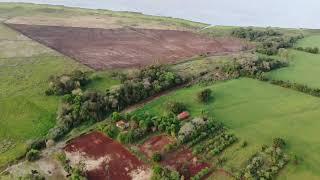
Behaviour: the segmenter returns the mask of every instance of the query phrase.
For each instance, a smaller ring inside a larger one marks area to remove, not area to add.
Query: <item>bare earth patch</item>
[[[187,179],[195,175],[203,169],[210,166],[209,164],[204,162],[200,162],[198,158],[197,157],[192,155],[192,153],[189,149],[185,148],[182,149],[165,155],[164,159],[161,163],[166,166],[167,166],[176,170],[181,174]]]
[[[119,179],[123,180],[130,179],[150,179],[151,175],[151,171],[149,167],[138,159],[127,150],[120,144],[107,137],[101,133],[97,132],[94,132],[89,134],[81,136],[73,140],[64,148],[67,156],[71,161],[72,164],[76,164],[80,162],[84,163],[87,171],[88,179],[96,180]]]
[[[146,141],[139,147],[142,153],[143,152],[147,157],[151,158],[153,154],[157,152],[159,153],[163,152],[164,149],[166,145],[170,144],[174,142],[174,140],[168,136],[164,135],[160,135],[158,136],[154,136],[150,138]]]
[[[157,63],[174,63],[185,59],[204,54],[209,55],[214,55],[222,53],[235,52],[241,51],[248,45],[241,40],[232,38],[210,38],[190,32],[184,31],[126,28],[112,29],[84,28],[47,26],[16,24],[7,24],[11,27],[31,38],[66,55],[71,57],[88,66],[96,70],[116,68],[122,68],[139,67]]]

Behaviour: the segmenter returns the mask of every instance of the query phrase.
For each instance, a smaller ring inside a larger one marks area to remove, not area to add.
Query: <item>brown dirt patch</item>
[[[128,28],[110,29],[86,28],[32,25],[18,24],[8,24],[8,26],[41,43],[77,60],[82,63],[97,70],[112,68],[122,68],[139,67],[157,63],[172,63],[199,55],[203,54],[214,55],[229,52],[237,52],[242,50],[246,43],[238,39],[230,38],[208,38],[201,35],[190,32],[184,31],[145,29]]]
[[[191,151],[189,149],[185,148],[182,149],[168,154],[167,154],[162,162],[163,165],[170,167],[176,170],[181,174],[185,176],[186,179],[191,179],[189,178],[195,175],[203,169],[210,166],[208,163],[200,162],[197,157],[193,156]],[[185,166],[187,171],[184,170],[184,166]]]
[[[132,179],[149,179],[151,174],[150,170],[144,163],[139,160],[127,150],[123,146],[117,142],[107,137],[101,133],[97,132],[94,132],[89,134],[83,135],[71,141],[64,149],[66,152],[67,156],[71,161],[72,164],[83,162],[87,170],[88,179],[101,180],[117,179],[121,180]]]
[[[146,141],[139,147],[141,152],[143,152],[148,158],[152,157],[153,153],[157,152],[162,153],[165,147],[165,146],[174,142],[173,139],[166,135],[160,135],[158,136],[154,136],[150,138]]]

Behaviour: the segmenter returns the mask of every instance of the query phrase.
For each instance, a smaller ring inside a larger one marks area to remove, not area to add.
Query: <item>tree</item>
[[[27,152],[26,157],[28,161],[34,161],[39,159],[40,157],[40,151],[33,149],[31,149],[31,150]]]
[[[198,100],[201,102],[208,102],[210,100],[212,92],[212,90],[208,88],[207,88],[203,90],[198,93]]]
[[[185,104],[181,103],[182,102],[171,101],[167,103],[167,109],[170,113],[171,112],[175,114],[178,114],[185,110],[186,110],[186,108]]]
[[[152,161],[156,162],[160,162],[162,158],[161,154],[159,153],[154,153],[152,156]]]

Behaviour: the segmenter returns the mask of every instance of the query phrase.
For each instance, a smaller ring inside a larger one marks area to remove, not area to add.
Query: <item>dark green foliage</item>
[[[222,68],[223,71],[228,74],[232,74],[238,77],[242,76],[249,77],[260,78],[258,79],[263,78],[262,75],[264,72],[268,72],[272,70],[288,66],[288,62],[286,61],[275,59],[270,57],[260,56],[259,57],[255,57],[236,59],[235,61],[225,64]]]
[[[161,154],[159,153],[154,153],[152,156],[152,161],[156,162],[160,162],[162,158]]]
[[[43,138],[37,138],[39,139],[32,140],[28,145],[27,149],[28,151],[32,149],[39,150],[44,149],[46,146],[46,140]]]
[[[120,114],[122,113],[117,112],[113,112],[111,116],[112,120],[115,122],[123,119],[122,115]]]
[[[178,141],[181,143],[185,143],[191,141],[197,137],[202,133],[204,132],[208,133],[212,133],[218,130],[219,129],[223,128],[222,124],[210,119],[206,120],[205,120],[202,118],[195,118],[189,122],[185,123],[180,129],[178,133]]]
[[[285,144],[285,141],[281,138],[274,138],[273,141],[273,147],[276,148],[284,148]]]
[[[29,161],[34,161],[39,159],[40,157],[40,151],[33,149],[32,149],[28,151],[26,155],[26,159]]]
[[[295,42],[296,42],[300,39],[303,38],[303,35],[291,36],[287,36],[273,29],[269,28],[264,29],[262,30],[258,30],[251,28],[239,28],[233,30],[232,35],[236,37],[241,38],[247,39],[251,41],[259,42],[256,51],[263,54],[269,55],[273,55],[277,54],[279,49],[282,48],[289,48],[293,46]]]
[[[83,169],[82,165],[77,165],[76,167],[72,168],[70,179],[71,180],[87,180],[84,168]]]
[[[131,79],[126,79],[123,84],[115,88],[108,89],[105,94],[93,91],[82,94],[68,94],[63,97],[63,103],[58,113],[57,122],[56,126],[49,131],[47,138],[50,139],[57,140],[62,137],[74,127],[83,122],[93,122],[100,121],[107,117],[112,112],[121,110],[128,106],[147,98],[159,92],[183,83],[182,79],[179,76],[162,66],[151,66],[140,71],[137,76]],[[139,137],[147,132],[152,124],[150,119],[138,123],[141,128],[138,130],[132,130],[125,135],[121,134],[121,139],[126,142],[130,142],[134,139]],[[112,117],[113,121],[121,120],[122,116],[115,112]],[[81,74],[79,73],[74,78],[80,82],[85,81],[85,78],[81,78]]]
[[[212,90],[207,88],[199,92],[197,96],[200,102],[207,102],[209,101],[211,97],[212,91]]]
[[[314,48],[310,47],[305,47],[307,48],[300,47],[296,47],[298,48],[294,48],[297,50],[306,52],[314,54],[319,54],[319,48],[317,47],[312,47]]]
[[[45,92],[46,95],[62,95],[71,93],[74,90],[79,89],[85,85],[89,82],[88,74],[84,72],[77,70],[75,71],[74,71],[70,74],[65,74],[58,76],[51,76],[49,79],[49,87]]]
[[[308,94],[312,95],[313,96],[320,97],[320,89],[318,88],[312,88],[305,85],[300,84],[296,83],[288,82],[290,81],[276,80],[270,80],[270,83],[276,85],[286,88],[289,88],[298,91]]]
[[[185,104],[184,104],[180,102],[175,101],[171,101],[167,103],[166,106],[167,110],[172,113],[177,114],[178,114],[186,110],[186,108]]]
[[[119,132],[120,132],[118,127],[116,125],[112,124],[108,124],[101,129],[108,137],[109,137],[113,139],[114,139],[118,136]]]
[[[207,167],[198,172],[195,176],[191,177],[191,180],[201,180],[202,179],[209,174],[209,173],[213,170]]]
[[[170,135],[175,136],[178,132],[180,128],[180,122],[173,113],[168,115],[157,118],[159,117],[155,118],[154,119],[154,126],[157,127],[158,130],[162,132],[165,132]]]
[[[237,179],[264,179],[268,180],[273,179],[273,177],[277,175],[280,170],[288,163],[289,159],[287,155],[283,152],[284,141],[282,139],[278,138],[276,138],[274,143],[277,146],[270,147],[264,146],[263,150],[262,151],[257,153],[249,159],[247,167],[243,169],[242,169],[237,176]]]
[[[152,175],[151,179],[154,180],[180,180],[180,174],[178,172],[169,170],[168,168],[162,167],[159,165],[155,165],[152,169],[153,172]]]

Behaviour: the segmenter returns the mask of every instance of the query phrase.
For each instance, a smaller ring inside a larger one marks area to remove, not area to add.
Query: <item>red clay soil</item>
[[[89,134],[83,135],[71,141],[64,149],[67,152],[71,153],[80,152],[84,156],[91,158],[96,159],[107,156],[110,158],[107,162],[102,163],[102,165],[98,168],[87,172],[88,179],[95,180],[107,180],[112,179],[123,180],[132,179],[129,173],[136,170],[139,168],[144,168],[147,166],[139,160],[127,150],[123,146],[117,142],[107,137],[103,134],[98,132],[94,132]],[[108,170],[105,168],[108,163]]]
[[[203,54],[214,55],[229,52],[237,52],[242,50],[247,45],[242,40],[231,38],[210,38],[190,32],[169,30],[137,29],[131,28],[109,29],[71,27],[31,25],[17,24],[6,24],[10,27],[20,32],[28,37],[79,61],[79,62],[97,70],[117,68],[122,68],[139,67],[157,63],[173,63],[188,58]]]
[[[201,162],[196,158],[198,157],[193,156],[191,151],[188,149],[185,148],[181,150],[173,152],[165,156],[163,161],[162,162],[163,165],[168,166],[176,170],[181,174],[187,179],[195,175],[203,169],[211,166],[207,163]],[[184,166],[186,166],[188,171],[186,171],[189,173],[186,173],[183,169]]]
[[[169,136],[163,135],[158,135],[160,136],[155,136],[150,138],[146,141],[139,147],[141,152],[145,154],[148,158],[152,157],[153,153],[157,152],[159,153],[163,152],[164,149],[166,145],[170,144],[174,141]]]

